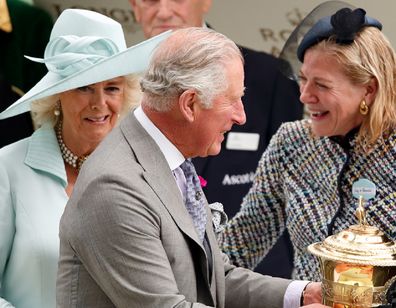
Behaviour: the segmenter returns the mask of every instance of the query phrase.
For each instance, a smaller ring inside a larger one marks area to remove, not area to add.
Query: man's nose
[[[241,100],[238,104],[237,109],[234,116],[234,120],[235,124],[240,125],[242,125],[246,123],[246,115],[244,109],[244,107],[242,102]]]

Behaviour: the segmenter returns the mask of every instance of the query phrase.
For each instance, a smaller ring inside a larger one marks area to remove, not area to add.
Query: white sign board
[[[290,34],[298,23],[315,7],[325,1],[317,0],[248,0],[244,1],[238,0],[213,0],[212,7],[205,20],[215,29],[229,37],[239,44],[258,50],[269,52],[277,55]],[[82,8],[96,11],[106,15],[122,23],[128,46],[142,41],[144,37],[140,27],[136,22],[128,0],[32,0],[36,5],[45,9],[55,18],[59,17],[60,12],[67,8]],[[395,47],[396,45],[396,20],[393,15],[396,10],[396,1],[351,0],[347,1],[353,5],[364,8],[369,15],[380,20],[384,26],[383,30]]]

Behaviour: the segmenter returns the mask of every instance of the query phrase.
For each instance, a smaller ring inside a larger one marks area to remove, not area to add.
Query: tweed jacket
[[[0,307],[35,308],[55,308],[55,289],[59,246],[58,231],[60,218],[68,199],[65,189],[67,184],[67,178],[64,164],[54,130],[48,125],[35,131],[32,136],[0,149]]]
[[[396,240],[396,133],[393,133],[382,141],[378,141],[371,153],[364,154],[356,149],[356,134],[351,134],[342,142],[327,137],[317,138],[312,137],[307,119],[282,125],[259,162],[253,185],[244,199],[240,211],[228,224],[220,237],[221,246],[233,261],[241,266],[252,268],[261,260],[276,241],[286,227],[289,232],[294,248],[294,278],[320,281],[319,265],[317,259],[307,251],[307,246],[312,243],[322,241],[328,236],[357,223],[355,212],[357,201],[352,195],[352,184],[361,178],[366,178],[376,185],[376,196],[366,204],[367,218],[368,223],[377,227],[393,240]]]
[[[57,285],[57,307],[96,307],[220,307],[262,307],[264,301],[266,307],[282,307],[284,294],[290,281],[277,278],[266,277],[250,271],[230,265],[226,256],[220,253],[211,223],[207,223],[206,230],[208,245],[211,252],[211,261],[196,232],[191,218],[184,205],[181,194],[171,170],[159,147],[137,120],[134,114],[129,114],[105,139],[83,165],[75,186],[60,223],[60,255]],[[212,217],[207,206],[208,222]]]

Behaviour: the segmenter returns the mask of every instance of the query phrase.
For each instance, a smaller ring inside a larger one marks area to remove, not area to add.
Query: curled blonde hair
[[[59,100],[59,93],[54,95],[50,96],[34,101],[31,106],[31,111],[33,122],[36,129],[47,123],[53,126],[57,124],[58,117],[53,113],[57,107],[57,103]],[[140,76],[135,74],[131,74],[126,76],[125,75],[126,82],[126,86],[124,90],[124,99],[120,114],[120,120],[126,116],[128,112],[140,104],[141,97],[141,93],[139,84],[139,80]]]
[[[356,35],[354,42],[348,45],[341,45],[336,43],[334,36],[322,41],[312,47],[336,58],[341,65],[346,75],[354,85],[367,85],[375,77],[378,87],[375,99],[371,105],[369,113],[365,117],[358,133],[357,142],[364,150],[370,150],[377,141],[394,130],[396,126],[396,58],[395,53],[389,41],[381,31],[374,27],[366,27]]]

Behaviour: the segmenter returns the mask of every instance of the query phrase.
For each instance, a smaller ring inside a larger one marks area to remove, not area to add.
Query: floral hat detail
[[[38,99],[80,87],[125,75],[141,72],[147,68],[153,49],[170,34],[170,31],[161,34],[129,48],[126,47],[125,39],[121,24],[108,17],[93,11],[78,9],[68,9],[63,11],[54,24],[49,41],[46,47],[43,59],[26,57],[33,61],[43,63],[47,66],[48,72],[41,80],[22,97],[0,114],[0,120],[29,111],[32,102]]]

